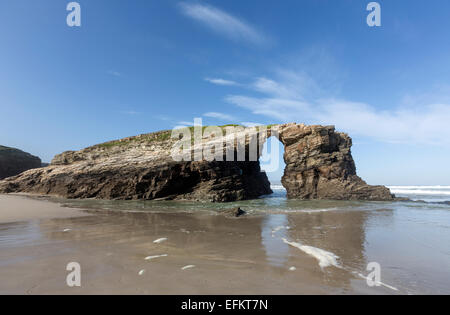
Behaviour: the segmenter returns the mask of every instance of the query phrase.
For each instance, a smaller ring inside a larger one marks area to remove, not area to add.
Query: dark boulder
[[[246,214],[246,212],[239,207],[235,207],[235,208],[225,210],[224,213],[227,216],[234,217],[238,217],[242,216]]]

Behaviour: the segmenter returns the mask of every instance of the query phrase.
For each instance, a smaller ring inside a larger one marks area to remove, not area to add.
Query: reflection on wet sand
[[[103,211],[90,216],[67,219],[57,219],[0,225],[0,279],[0,293],[123,293],[182,294],[281,294],[362,292],[365,282],[352,274],[348,269],[363,271],[367,262],[364,257],[364,227],[369,213],[360,211],[262,215],[231,219],[218,214],[159,213],[144,213]],[[321,269],[316,259],[283,242],[282,238],[296,241],[334,253],[340,257],[340,261],[347,269],[336,268],[332,266]],[[82,288],[68,288],[65,283],[65,266],[72,261],[79,262],[82,267]],[[391,293],[378,288],[373,293]],[[159,238],[168,238],[164,242],[154,243]],[[196,267],[182,269],[185,265]],[[159,257],[154,260],[147,257]]]

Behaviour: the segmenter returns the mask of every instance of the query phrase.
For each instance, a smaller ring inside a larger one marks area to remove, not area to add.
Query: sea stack
[[[255,133],[253,128],[240,127],[232,129],[234,133],[226,133],[222,136],[204,134],[199,143],[193,141],[192,157],[200,146],[218,148],[217,143],[227,143],[232,135],[236,139],[244,139],[240,146],[245,151],[244,160],[227,160],[229,149],[224,147],[218,152],[222,159],[209,160],[179,161],[173,157],[173,149],[179,138],[172,138],[172,131],[163,131],[126,138],[97,145],[78,151],[65,152],[56,156],[48,167],[32,170],[0,182],[0,193],[24,192],[56,195],[69,198],[88,198],[134,200],[194,200],[222,202],[251,199],[271,193],[270,184],[265,173],[261,171],[259,160],[262,146],[268,137],[275,136],[284,144],[286,167],[282,181],[289,198],[306,199],[390,200],[394,197],[387,188],[382,186],[369,186],[356,175],[356,169],[350,150],[352,142],[348,135],[336,132],[333,126],[310,126],[292,123],[261,128]],[[254,143],[257,143],[258,153],[253,160],[250,152]],[[219,128],[230,130],[229,126],[223,126]],[[231,153],[237,157],[237,150]]]
[[[279,139],[284,145],[285,149],[284,158],[286,165],[282,182],[287,191],[288,198],[303,199],[357,200],[391,200],[395,198],[385,186],[375,186],[367,185],[356,173],[356,167],[351,154],[352,139],[347,134],[336,132],[334,126],[308,126],[301,124],[287,124],[279,126],[277,130]]]

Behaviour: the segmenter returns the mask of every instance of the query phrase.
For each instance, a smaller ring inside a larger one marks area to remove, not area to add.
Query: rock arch
[[[284,160],[286,165],[281,182],[286,189],[288,198],[305,199],[361,200],[392,200],[394,197],[386,187],[369,185],[357,176],[355,164],[351,154],[352,139],[347,134],[336,132],[334,126],[307,125],[291,123],[273,127],[268,136],[276,136],[284,146]]]
[[[270,193],[270,184],[265,173],[261,171],[257,152],[254,160],[232,161],[189,161],[177,162],[171,156],[171,149],[177,140],[171,137],[170,130],[132,137],[93,146],[76,152],[70,151],[57,155],[48,167],[28,171],[0,182],[0,193],[25,192],[57,195],[70,198],[129,199],[181,199],[219,201],[217,202],[251,199]],[[293,123],[262,128],[256,134],[259,145],[273,135],[279,139],[285,148],[284,158],[286,165],[282,181],[289,198],[308,199],[393,200],[393,196],[387,188],[382,186],[369,186],[356,175],[356,168],[350,150],[352,143],[351,138],[346,134],[336,132],[334,126],[309,126]],[[250,154],[250,149],[255,142],[254,133],[242,127],[234,135],[245,137],[244,150]],[[216,138],[203,138],[200,146],[217,142],[223,143],[223,137]],[[246,137],[248,131],[254,136]]]

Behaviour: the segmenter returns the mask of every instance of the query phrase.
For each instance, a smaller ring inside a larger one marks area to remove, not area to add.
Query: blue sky
[[[307,123],[334,124],[338,130],[348,132],[354,139],[353,153],[359,174],[371,184],[412,185],[450,185],[450,35],[450,3],[446,0],[422,1],[379,1],[382,9],[382,27],[370,28],[366,23],[368,0],[284,0],[208,1],[80,0],[83,26],[71,28],[66,25],[66,1],[0,0],[0,144],[20,148],[49,161],[55,154],[122,137],[164,129],[193,121],[194,117],[202,117],[205,124],[302,122]],[[281,170],[270,177],[281,177]]]

